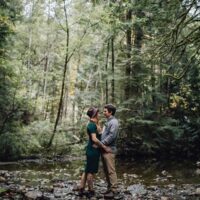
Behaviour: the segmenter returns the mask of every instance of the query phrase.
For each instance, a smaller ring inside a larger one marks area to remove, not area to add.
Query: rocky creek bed
[[[114,199],[135,200],[158,200],[156,199],[165,200],[175,199],[180,200],[182,199],[187,200],[196,200],[200,199],[200,170],[196,163],[185,164],[183,163],[173,163],[166,165],[158,162],[154,163],[144,162],[140,163],[129,161],[117,161],[117,166],[119,181],[119,192]],[[25,199],[29,200],[38,199],[50,200],[57,199],[61,200],[88,199],[85,197],[79,197],[77,192],[72,191],[73,186],[78,183],[80,173],[83,160],[79,159],[74,160],[59,162],[51,161],[47,162],[39,161],[22,161],[14,163],[0,163],[0,199],[8,200],[12,199],[16,200],[21,199]],[[104,199],[103,194],[106,189],[106,182],[105,184],[103,173],[100,165],[100,171],[96,177],[95,186],[96,195],[90,199]]]

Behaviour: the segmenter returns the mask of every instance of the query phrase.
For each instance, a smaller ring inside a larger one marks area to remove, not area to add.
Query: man
[[[108,104],[104,106],[104,112],[103,110],[104,115],[107,119],[107,122],[106,122],[102,132],[101,141],[103,144],[111,148],[112,152],[110,153],[103,152],[102,155],[102,159],[103,167],[106,178],[107,183],[108,185],[107,189],[108,189],[105,194],[104,197],[110,198],[114,197],[114,195],[117,191],[117,176],[115,166],[115,156],[117,151],[116,146],[116,142],[118,133],[119,125],[118,120],[114,117],[116,110],[116,109],[112,104]]]

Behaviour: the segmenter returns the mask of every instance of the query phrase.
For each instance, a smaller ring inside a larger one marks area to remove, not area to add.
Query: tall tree
[[[12,38],[14,35],[14,29],[15,23],[19,18],[19,14],[21,9],[20,2],[16,0],[14,1],[6,1],[2,0],[0,3],[0,30],[1,28],[0,35],[0,111],[1,109],[0,118],[0,134],[1,134],[8,130],[12,129],[13,122],[20,121],[20,117],[19,115],[21,107],[21,103],[18,98],[16,93],[18,84],[17,79],[18,81],[17,73],[16,75],[15,70],[12,66],[10,62],[11,58],[9,51],[12,47]]]

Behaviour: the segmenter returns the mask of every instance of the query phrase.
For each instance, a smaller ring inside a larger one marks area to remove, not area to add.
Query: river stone
[[[3,175],[7,178],[10,178],[12,176],[13,178],[13,174],[11,172],[11,174],[8,172]]]
[[[54,196],[57,198],[61,198],[62,197],[63,198],[67,196],[67,195],[71,195],[71,190],[68,189],[70,188],[60,188],[56,187],[58,188],[54,188]]]
[[[124,196],[120,194],[116,195],[114,197],[115,200],[119,200],[124,199]]]
[[[200,167],[200,161],[197,161],[196,164],[197,167]]]
[[[54,200],[55,198],[53,194],[49,193],[45,193],[47,192],[43,193],[43,195],[42,199],[45,200]]]
[[[164,170],[160,173],[164,176],[167,176],[168,174],[169,173],[165,170]]]
[[[170,180],[172,180],[173,176],[171,175],[167,175],[167,179]]]
[[[196,169],[195,173],[197,174],[195,175],[200,175],[200,169],[198,169],[200,168]]]
[[[25,193],[26,191],[26,187],[24,186],[19,186],[18,191],[22,193]]]
[[[7,173],[9,172],[5,170],[0,170],[0,175],[3,176]]]
[[[176,187],[176,185],[174,184],[169,184],[168,187],[170,189],[175,189]]]
[[[169,200],[169,197],[162,196],[161,199],[162,200]]]
[[[6,179],[4,177],[0,176],[0,183],[2,183],[6,182]]]
[[[142,194],[143,195],[147,193],[147,191],[142,184],[133,184],[135,185],[131,185],[127,188],[128,192],[129,190],[130,192],[134,197],[136,194]]]
[[[42,192],[38,191],[30,191],[26,193],[25,196],[28,200],[34,200],[38,198],[41,198],[42,196]]]
[[[52,193],[54,190],[53,186],[49,186],[45,185],[46,186],[42,186],[41,185],[40,190],[44,192],[48,192]]]
[[[135,178],[135,179],[139,178],[139,175],[135,174],[129,174],[127,175],[129,179],[129,176],[131,178]]]
[[[196,192],[195,193],[196,195],[200,195],[200,188],[196,188]]]

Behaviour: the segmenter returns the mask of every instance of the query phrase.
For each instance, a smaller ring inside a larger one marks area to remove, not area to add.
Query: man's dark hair
[[[108,110],[109,113],[112,113],[113,117],[114,116],[116,111],[116,107],[111,104],[108,104],[103,107]]]

